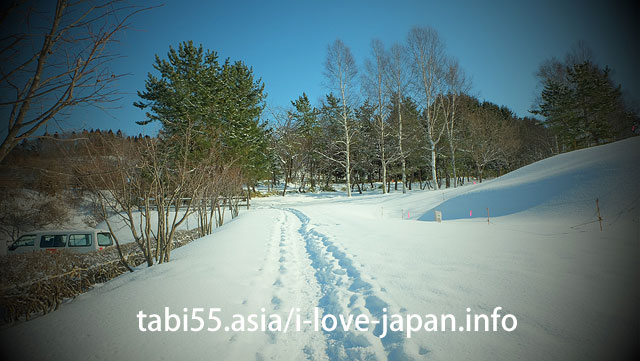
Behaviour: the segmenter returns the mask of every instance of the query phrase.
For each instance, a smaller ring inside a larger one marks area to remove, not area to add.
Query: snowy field
[[[123,275],[68,302],[57,311],[1,330],[3,359],[178,360],[348,360],[587,360],[620,359],[638,350],[640,316],[639,312],[639,172],[640,136],[625,141],[560,155],[531,165],[491,181],[452,190],[356,195],[350,200],[341,193],[303,194],[255,199],[251,208],[210,235],[172,252],[172,261]],[[457,323],[454,331],[438,332],[415,331],[408,339],[406,332],[396,332],[379,339],[380,329],[319,331],[303,324],[301,331],[225,332],[234,314],[279,314],[285,321],[292,308],[300,308],[301,319],[313,319],[316,306],[323,314],[362,315],[378,320],[385,314],[453,314]],[[219,308],[222,327],[217,331],[140,332],[138,313],[165,315],[165,307],[182,318],[187,308],[190,329],[199,325],[190,318],[194,308]],[[463,324],[467,313],[490,315],[497,306],[503,319],[509,313],[517,319],[517,328],[510,332],[460,332],[457,326]],[[443,223],[434,222],[434,209],[443,212]],[[596,198],[602,215],[602,232],[597,217]]]

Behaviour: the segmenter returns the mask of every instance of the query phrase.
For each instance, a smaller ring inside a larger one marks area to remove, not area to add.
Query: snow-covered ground
[[[358,195],[349,200],[341,193],[303,194],[255,199],[251,208],[210,235],[172,252],[172,261],[123,275],[63,305],[59,311],[1,330],[3,359],[118,359],[341,360],[345,359],[396,360],[586,360],[617,359],[637,349],[639,337],[639,187],[640,137],[550,158],[486,183],[439,191]],[[313,319],[316,306],[326,315],[366,315],[376,320],[386,314],[454,314],[457,323],[454,331],[438,332],[415,331],[410,338],[400,331],[379,339],[380,328],[371,327],[368,332],[350,331],[316,332],[310,324],[286,333],[274,331],[236,332],[223,330],[233,322],[232,315],[262,315],[279,314],[285,321],[293,308],[300,308],[300,319]],[[165,315],[165,307],[182,318],[187,308],[190,329],[199,326],[192,316],[193,308],[205,308],[201,315],[206,319],[210,308],[220,308],[221,329],[215,332],[140,332],[138,313]],[[510,332],[458,332],[467,314],[491,314],[498,306],[502,318],[511,313],[517,320],[517,328]],[[434,210],[442,211],[444,222],[434,223]],[[596,198],[600,207],[603,231],[597,219]]]

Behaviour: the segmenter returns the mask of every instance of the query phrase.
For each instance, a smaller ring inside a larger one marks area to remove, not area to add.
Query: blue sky
[[[603,1],[425,1],[405,0],[387,1],[375,0],[219,1],[167,0],[163,6],[138,15],[133,21],[132,28],[122,35],[115,50],[125,56],[112,63],[114,73],[131,73],[117,84],[122,99],[112,105],[118,108],[105,111],[93,108],[77,108],[68,119],[57,123],[63,128],[83,128],[120,129],[129,134],[154,134],[158,126],[139,126],[134,123],[145,115],[131,104],[137,100],[136,91],[143,90],[147,73],[151,71],[155,53],[165,58],[170,45],[176,47],[179,42],[189,39],[219,53],[220,59],[243,60],[265,84],[269,106],[289,106],[289,101],[306,92],[315,105],[328,91],[323,85],[323,67],[327,45],[337,38],[342,39],[351,49],[360,67],[369,53],[371,40],[378,37],[388,47],[395,42],[404,42],[411,26],[433,26],[445,41],[448,53],[457,58],[473,82],[472,93],[483,99],[509,107],[519,115],[526,117],[538,90],[534,73],[544,59],[554,56],[562,58],[576,41],[583,40],[591,47],[599,64],[610,66],[615,71],[614,78],[637,101],[640,93],[637,49],[640,39],[634,17],[639,13],[632,6]],[[54,122],[48,126],[50,132],[59,130]]]

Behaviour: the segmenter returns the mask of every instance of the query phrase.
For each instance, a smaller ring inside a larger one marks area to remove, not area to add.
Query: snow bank
[[[434,210],[442,211],[444,220],[468,219],[481,217],[487,219],[487,207],[492,218],[523,212],[530,212],[551,217],[562,215],[565,222],[568,217],[578,220],[591,217],[596,210],[596,199],[599,199],[600,211],[609,216],[617,215],[638,201],[640,172],[640,163],[638,159],[640,152],[640,137],[635,137],[626,140],[559,155],[529,165],[496,179],[471,187],[465,192],[447,200],[419,215],[418,220],[430,221],[434,220]]]

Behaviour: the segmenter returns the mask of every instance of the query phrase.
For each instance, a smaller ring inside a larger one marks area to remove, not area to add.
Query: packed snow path
[[[382,319],[383,308],[390,309],[389,305],[379,298],[376,294],[370,280],[366,281],[355,266],[351,257],[341,250],[325,235],[315,230],[309,222],[309,218],[299,210],[290,208],[286,210],[295,215],[300,223],[299,233],[305,242],[308,257],[315,272],[315,278],[322,291],[322,296],[317,306],[327,313],[335,316],[340,315],[357,315],[365,312],[370,319]],[[383,332],[379,329],[374,329],[374,333],[363,333],[350,330],[346,332],[338,327],[335,331],[325,333],[328,339],[326,354],[331,360],[356,359],[377,359],[376,355],[389,355],[390,359],[399,360],[406,359],[402,349],[402,334],[393,333],[383,338],[377,337]]]
[[[196,307],[218,307],[224,325],[231,324],[231,314],[281,314],[285,319],[292,308],[299,309],[302,320],[312,320],[316,306],[324,313],[343,315],[366,313],[370,317],[380,317],[383,307],[393,308],[378,296],[381,287],[360,272],[349,255],[335,245],[329,237],[317,231],[304,212],[288,207],[283,209],[269,208],[256,210],[243,215],[220,230],[214,236],[196,241],[199,246],[176,249],[171,263],[140,269],[98,287],[64,305],[56,312],[2,330],[2,339],[11,340],[11,348],[3,347],[2,351],[8,359],[38,358],[55,360],[88,358],[97,359],[166,357],[167,358],[207,359],[212,350],[216,350],[216,358],[268,360],[287,358],[301,360],[361,360],[410,359],[402,349],[403,335],[392,334],[383,339],[376,337],[381,331],[368,332],[342,331],[339,326],[335,332],[316,332],[311,325],[304,325],[299,332],[226,332],[222,329],[216,333],[183,331],[141,332],[136,314],[140,311],[164,315],[164,307],[181,317]],[[31,340],[37,340],[37,347],[32,347]]]
[[[173,261],[127,274],[86,293],[52,313],[2,330],[4,359],[224,359],[261,360],[290,359],[310,360],[501,359],[598,359],[622,349],[637,336],[637,241],[619,233],[567,232],[566,228],[552,224],[532,225],[524,229],[520,220],[498,222],[490,226],[485,223],[441,223],[375,219],[361,213],[362,205],[348,206],[342,199],[312,200],[303,206],[295,206],[287,199],[272,201],[242,215],[213,234],[175,251]],[[463,320],[466,308],[489,314],[497,305],[518,317],[518,329],[513,332],[464,333],[458,332],[415,333],[410,340],[400,333],[392,333],[381,339],[379,327],[368,332],[347,331],[317,332],[309,325],[300,331],[212,332],[140,332],[137,312],[164,314],[164,306],[180,316],[196,307],[219,308],[223,325],[231,325],[233,314],[279,314],[285,320],[291,308],[299,308],[302,319],[312,319],[314,307],[335,315],[364,314],[378,319],[384,307],[390,313],[450,313]]]

